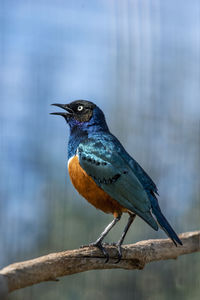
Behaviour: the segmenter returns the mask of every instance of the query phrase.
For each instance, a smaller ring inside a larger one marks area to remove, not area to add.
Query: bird
[[[117,138],[109,130],[103,111],[93,102],[86,100],[76,100],[66,104],[53,103],[53,105],[63,109],[64,111],[50,113],[54,115],[59,115],[63,117],[69,126],[70,132],[68,144],[68,170],[71,181],[78,193],[97,209],[107,213],[113,214],[113,219],[99,236],[95,242],[88,244],[100,249],[107,263],[109,259],[109,255],[103,242],[105,237],[120,219],[123,213],[128,213],[129,217],[127,223],[119,240],[115,244],[118,254],[117,263],[122,259],[122,244],[127,233],[136,216],[141,218],[156,231],[161,228],[173,242],[175,246],[183,244],[163,214],[158,202],[158,191],[157,186],[136,160],[131,157]]]

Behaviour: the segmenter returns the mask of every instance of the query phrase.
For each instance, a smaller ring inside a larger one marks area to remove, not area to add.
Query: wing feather
[[[86,140],[79,145],[78,150],[79,163],[89,176],[91,176],[98,186],[101,188],[124,207],[137,214],[156,230],[159,228],[151,213],[151,203],[143,186],[125,159],[124,159],[115,143],[109,140],[104,139],[98,140],[90,138]]]

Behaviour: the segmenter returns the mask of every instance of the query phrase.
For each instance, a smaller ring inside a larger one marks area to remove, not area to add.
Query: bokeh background
[[[18,261],[32,258],[55,251],[75,248],[94,240],[112,218],[98,211],[81,198],[72,186],[67,171],[67,142],[69,134],[67,126],[62,118],[48,115],[56,108],[49,107],[53,102],[67,103],[76,99],[86,99],[94,101],[104,110],[110,129],[121,141],[129,152],[147,171],[158,185],[160,196],[160,204],[165,214],[177,232],[200,229],[200,183],[199,179],[200,165],[200,0],[170,0],[166,1],[158,0],[47,0],[0,0],[0,33],[1,37],[0,50],[0,105],[0,238],[0,267]],[[200,261],[197,253],[181,257],[176,261],[164,261],[150,264],[142,271],[109,270],[105,271],[94,271],[62,278],[59,283],[44,283],[15,292],[9,296],[9,300],[34,299],[83,299],[146,299],[150,300],[181,299],[200,299]],[[126,239],[126,243],[132,243],[143,239],[165,237],[161,231],[155,232],[137,217]],[[117,241],[128,217],[124,216],[121,221],[109,235],[108,241]]]

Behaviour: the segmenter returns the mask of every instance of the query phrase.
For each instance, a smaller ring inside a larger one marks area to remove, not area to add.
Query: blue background
[[[199,229],[200,222],[199,183],[200,161],[200,4],[198,0],[186,1],[137,0],[53,1],[0,0],[0,95],[0,153],[1,157],[0,172],[0,266],[56,251],[75,248],[94,240],[112,218],[96,210],[78,195],[72,186],[67,171],[67,141],[69,133],[63,119],[48,114],[56,109],[49,106],[52,102],[67,103],[76,99],[87,99],[93,101],[103,109],[111,131],[121,140],[127,150],[145,169],[158,185],[160,196],[160,204],[165,214],[177,232],[181,232]],[[171,261],[151,264],[142,271],[94,271],[61,279],[61,283],[45,283],[16,292],[8,299],[95,299],[133,299],[133,297],[145,299],[198,299],[200,290],[199,261],[197,253]],[[151,230],[143,221],[137,218],[126,239],[127,244],[143,239],[165,237],[164,233]],[[108,240],[117,241],[127,218],[126,215],[109,236]]]

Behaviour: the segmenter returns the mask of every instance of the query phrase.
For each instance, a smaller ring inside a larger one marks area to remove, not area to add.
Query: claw
[[[106,259],[105,262],[106,264],[109,260],[109,255],[105,248],[103,246],[101,242],[96,242],[98,243],[94,243],[91,245],[98,247],[96,248],[100,248],[98,249],[102,252]]]
[[[116,262],[115,263],[115,264],[119,263],[122,257],[122,249],[120,244],[116,244],[118,252],[118,258]]]
[[[80,246],[80,248],[89,247],[97,247],[102,253],[106,259],[105,262],[106,264],[109,260],[109,255],[105,248],[103,246],[101,242],[92,242],[94,243],[90,243],[89,245],[84,245]]]

